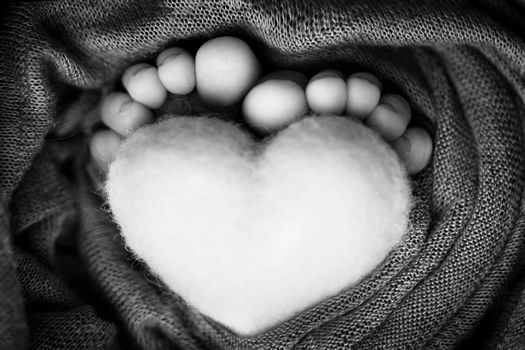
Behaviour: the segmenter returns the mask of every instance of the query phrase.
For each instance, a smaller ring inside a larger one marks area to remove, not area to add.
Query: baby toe
[[[98,168],[103,172],[107,172],[110,164],[117,150],[121,143],[121,137],[115,132],[111,130],[102,130],[95,133],[91,138],[89,144],[90,151],[93,159]]]
[[[122,80],[123,84],[131,97],[136,101],[141,103],[150,108],[159,108],[164,102],[167,96],[167,92],[161,81],[160,81],[157,68],[145,63],[140,63],[127,68],[123,75]]]
[[[363,72],[350,75],[347,80],[347,99],[346,112],[350,115],[362,119],[367,118],[377,105],[380,99],[381,93],[382,85],[378,78],[372,74]]]
[[[311,78],[306,88],[306,96],[309,108],[314,112],[320,114],[334,114],[339,115],[343,113],[347,104],[347,86],[345,81],[341,72],[334,70],[324,70]]]
[[[188,51],[178,47],[172,47],[174,48],[169,48],[160,53],[157,58],[158,74],[160,81],[170,93],[184,95],[190,93],[195,87],[196,82],[195,71],[195,64],[194,59]]]
[[[388,141],[392,141],[400,137],[404,133],[411,118],[411,111],[410,107],[405,99],[398,95],[392,94],[387,94],[380,99],[379,104],[375,107],[370,115],[365,119],[365,123],[373,129],[377,131]]]
[[[404,163],[406,164],[408,173],[412,175],[417,173],[424,169],[429,163],[432,155],[433,147],[431,136],[429,134],[425,129],[417,127],[410,127],[404,132],[403,136],[392,142],[392,146],[397,152]]]
[[[147,123],[151,122],[153,118],[153,112],[142,104],[133,100],[128,94],[120,92],[114,92],[104,97],[102,102],[100,112],[102,121],[111,129],[122,136],[127,136],[140,127]]]
[[[304,87],[308,80],[306,76],[301,73],[293,71],[277,71],[263,78],[260,83],[250,90],[243,101],[242,109],[244,117],[249,125],[262,132],[269,133],[275,131],[284,127],[296,120],[302,117],[307,113],[308,109]]]

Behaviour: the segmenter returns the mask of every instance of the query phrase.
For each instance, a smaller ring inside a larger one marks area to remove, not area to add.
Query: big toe
[[[237,38],[226,36],[212,39],[203,44],[197,52],[195,59],[196,85],[199,95],[204,102],[212,105],[223,106],[230,106],[240,101],[255,83],[261,74],[261,67],[257,58],[249,46],[243,41]]]

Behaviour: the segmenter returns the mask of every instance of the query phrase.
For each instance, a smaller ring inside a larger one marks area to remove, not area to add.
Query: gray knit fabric
[[[525,233],[524,184],[525,4],[519,0],[452,1],[234,0],[113,1],[93,0],[22,3],[10,7],[0,33],[0,349],[339,349],[525,349]],[[407,239],[366,280],[267,332],[250,338],[241,338],[187,306],[182,299],[168,290],[125,250],[118,232],[100,208],[104,205],[90,181],[86,141],[97,125],[97,102],[104,93],[116,87],[124,68],[133,62],[153,60],[160,49],[178,44],[194,50],[206,39],[224,34],[239,36],[253,47],[266,69],[293,68],[312,74],[324,67],[339,68],[346,74],[366,70],[378,75],[387,90],[407,96],[415,111],[415,123],[424,126],[433,134],[435,150],[431,166],[411,180],[415,199]]]

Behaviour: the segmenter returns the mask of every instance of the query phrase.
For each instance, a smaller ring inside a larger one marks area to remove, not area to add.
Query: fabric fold
[[[0,189],[4,204],[0,210],[0,349],[45,348],[72,349],[118,348],[157,349],[173,348],[196,349],[445,349],[494,348],[517,349],[525,344],[524,272],[524,188],[525,10],[521,1],[386,1],[242,0],[93,1],[84,4],[70,1],[38,2],[10,5],[0,35]],[[384,83],[385,90],[405,95],[413,107],[415,124],[425,126],[434,137],[435,149],[431,166],[411,180],[415,202],[406,239],[370,276],[355,286],[263,334],[245,339],[203,316],[153,278],[143,263],[132,259],[109,216],[103,200],[89,179],[87,141],[97,123],[97,102],[108,91],[119,86],[119,77],[129,64],[152,59],[158,50],[180,44],[194,50],[203,40],[226,33],[246,39],[269,68],[296,68],[310,73],[328,65],[350,73],[360,70],[375,72]],[[24,308],[29,296],[38,296],[39,308]],[[71,261],[70,272],[57,268],[58,262]],[[59,253],[73,260],[58,259]]]

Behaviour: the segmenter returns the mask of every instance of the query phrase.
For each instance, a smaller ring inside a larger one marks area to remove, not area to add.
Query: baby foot
[[[103,172],[107,172],[108,166],[123,137],[129,136],[132,132],[144,125],[152,122],[155,114],[153,110],[175,113],[178,106],[182,112],[187,112],[176,97],[188,95],[197,87],[198,97],[194,93],[185,99],[195,106],[205,104],[215,106],[230,106],[239,101],[254,84],[260,74],[260,64],[246,43],[239,39],[231,37],[223,37],[210,40],[200,47],[195,58],[187,51],[179,47],[169,48],[163,51],[158,55],[155,66],[145,63],[136,64],[126,69],[122,77],[122,83],[127,92],[114,92],[104,97],[100,107],[101,120],[110,129],[96,132],[90,140],[91,153],[97,167]]]
[[[250,125],[261,132],[270,133],[285,127],[305,115],[308,109],[318,115],[340,115],[347,114],[361,120],[368,126],[380,134],[394,149],[405,164],[410,175],[418,173],[428,165],[432,152],[432,140],[427,131],[418,127],[408,127],[411,117],[411,108],[407,101],[401,96],[394,94],[381,95],[381,84],[378,78],[369,73],[357,73],[350,76],[346,80],[341,72],[329,69],[318,73],[309,80],[301,73],[294,71],[277,71],[268,75],[249,91],[243,103],[243,114]]]
[[[159,108],[165,103],[169,93],[176,95],[187,95],[195,88],[195,65],[194,58],[185,50],[181,48],[169,48],[160,53],[157,59],[157,67],[144,63],[140,63],[127,68],[122,77],[122,82],[127,92],[113,92],[103,98],[100,109],[101,120],[109,129],[96,132],[90,140],[90,150],[95,163],[102,172],[106,172],[113,156],[118,148],[122,139],[128,136],[136,130],[154,120],[154,109]]]
[[[112,92],[104,98],[101,105],[101,119],[108,129],[96,132],[90,140],[90,148],[95,163],[101,171],[105,172],[122,139],[154,119],[154,111],[168,104],[169,96],[185,96],[196,90],[199,97],[193,96],[193,102],[219,106],[230,106],[243,100],[243,113],[247,123],[257,130],[269,133],[285,127],[306,114],[309,109],[315,114],[350,115],[361,120],[388,141],[406,165],[409,174],[416,174],[428,164],[432,151],[432,142],[429,134],[422,128],[408,127],[411,117],[411,108],[403,97],[393,94],[381,95],[381,84],[378,78],[369,73],[355,73],[345,80],[343,74],[335,70],[325,70],[308,79],[304,74],[291,70],[272,72],[257,82],[260,74],[260,65],[250,48],[241,40],[230,37],[221,37],[206,42],[198,51],[195,58],[186,50],[176,47],[166,49],[158,55],[155,66],[145,63],[140,63],[127,68],[122,77],[123,85],[127,92]]]

